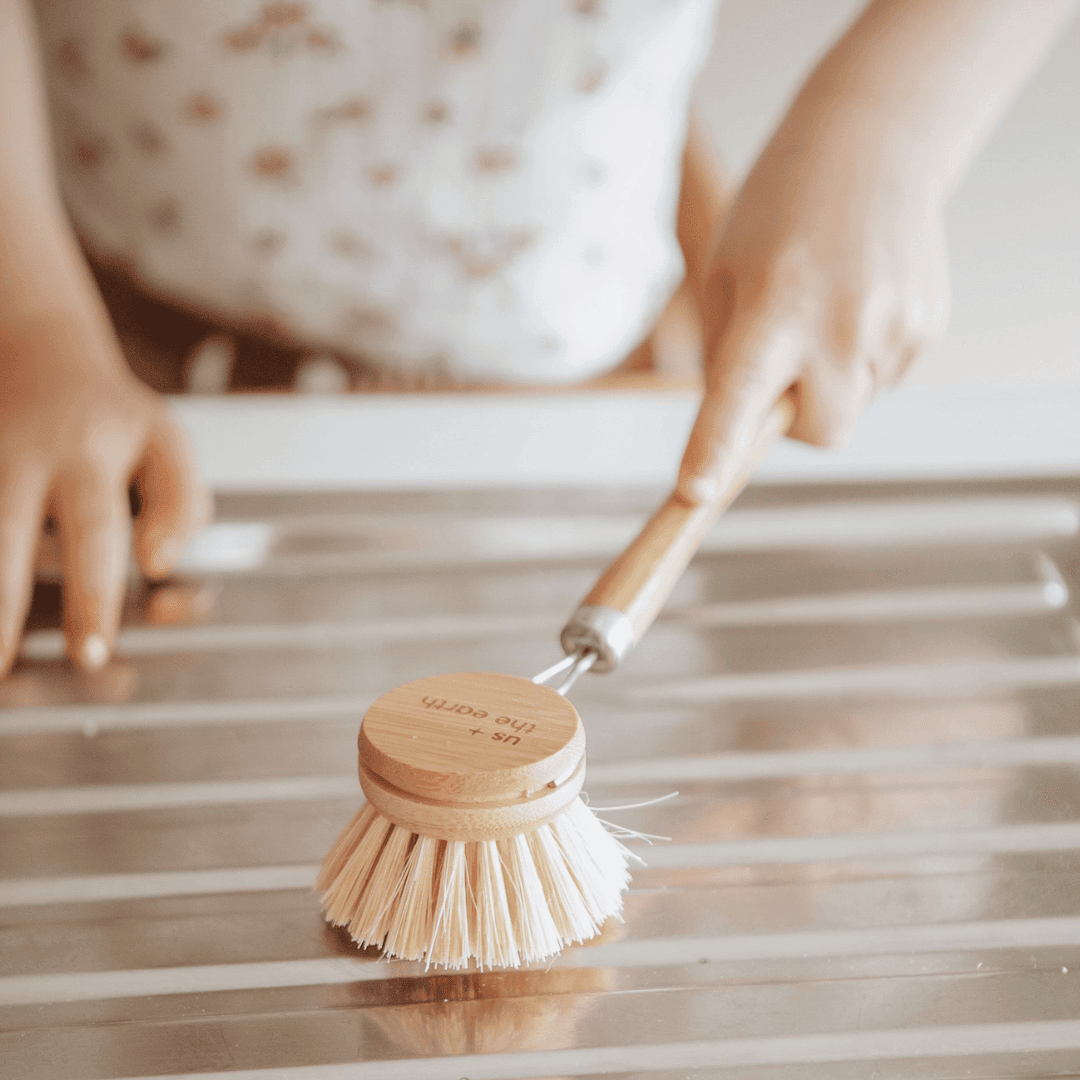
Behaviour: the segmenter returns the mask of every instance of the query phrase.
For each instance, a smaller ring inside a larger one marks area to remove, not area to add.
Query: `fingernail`
[[[108,647],[105,641],[100,635],[92,634],[84,638],[78,650],[79,665],[86,671],[96,671],[103,667],[108,658]]]

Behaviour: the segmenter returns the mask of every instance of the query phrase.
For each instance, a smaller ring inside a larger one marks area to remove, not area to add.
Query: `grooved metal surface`
[[[532,674],[558,657],[558,630],[595,575],[652,508],[657,492],[258,496],[223,498],[219,521],[189,553],[183,578],[155,590],[132,588],[118,657],[100,674],[78,677],[62,662],[54,585],[42,583],[20,666],[0,687],[0,1076],[31,1080],[227,1077],[231,1080],[525,1080],[581,1076],[644,1080],[720,1077],[815,1080],[1080,1075],[1080,503],[1080,483],[1054,482],[752,489],[717,527],[657,624],[618,674],[585,676],[572,691],[589,735],[587,790],[600,815],[669,840],[644,848],[622,923],[537,969],[446,974],[360,952],[324,924],[310,887],[316,864],[358,804],[354,735],[366,705],[389,686],[427,674],[466,669]],[[657,805],[619,810],[676,791]]]

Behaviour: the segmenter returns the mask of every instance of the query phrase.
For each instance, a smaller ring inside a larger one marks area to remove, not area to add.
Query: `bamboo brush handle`
[[[737,475],[713,502],[692,503],[675,490],[664,502],[633,541],[605,570],[562,633],[562,645],[569,654],[588,647],[600,655],[592,670],[600,672],[613,670],[626,652],[639,641],[659,613],[685,569],[721,512],[735,499],[772,445],[789,430],[796,411],[790,392],[780,398],[768,414]]]

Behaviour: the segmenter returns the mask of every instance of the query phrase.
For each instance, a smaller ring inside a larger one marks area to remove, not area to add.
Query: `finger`
[[[142,509],[135,523],[134,542],[136,557],[145,574],[152,579],[162,578],[169,572],[193,534],[209,522],[212,516],[211,498],[199,477],[190,443],[184,433],[168,414],[163,412],[160,419],[151,429],[136,480],[142,500]]]
[[[893,334],[892,339],[882,351],[884,362],[877,365],[879,376],[878,390],[895,387],[905,379],[910,370],[928,349],[943,328],[947,313],[947,306],[940,306],[936,311],[930,312],[919,302],[913,301],[908,319]]]
[[[71,659],[85,670],[95,670],[105,664],[115,639],[126,579],[130,541],[130,515],[125,484],[100,472],[83,469],[66,476],[58,486],[54,498],[54,511],[59,525],[64,586],[65,637]]]
[[[874,366],[868,362],[861,362],[841,371],[826,365],[814,365],[800,381],[800,410],[790,432],[790,437],[822,447],[838,448],[848,441],[861,414],[872,403],[878,389]]]
[[[880,388],[895,388],[905,379],[912,368],[926,350],[927,342],[923,341],[916,341],[905,346],[899,350],[897,361],[887,378],[881,380]]]
[[[17,652],[20,638],[32,595],[34,561],[44,515],[44,490],[42,485],[27,479],[17,483],[13,478],[0,486],[0,678],[7,673]]]
[[[794,326],[771,322],[758,312],[733,317],[711,363],[706,389],[680,468],[678,490],[690,502],[714,502],[736,481],[744,466],[770,409],[795,380],[804,357],[804,337]]]

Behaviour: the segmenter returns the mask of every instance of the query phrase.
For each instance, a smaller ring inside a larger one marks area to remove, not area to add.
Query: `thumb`
[[[150,430],[137,478],[143,506],[134,526],[134,548],[139,564],[149,578],[160,578],[167,574],[194,533],[212,518],[212,501],[198,474],[191,446],[184,432],[163,407],[159,417]]]
[[[739,489],[773,440],[786,432],[795,418],[795,383],[804,357],[803,337],[794,327],[770,323],[756,314],[732,319],[716,348],[713,361],[709,366],[705,393],[680,466],[677,490],[683,498],[694,504],[720,501],[727,492]]]

